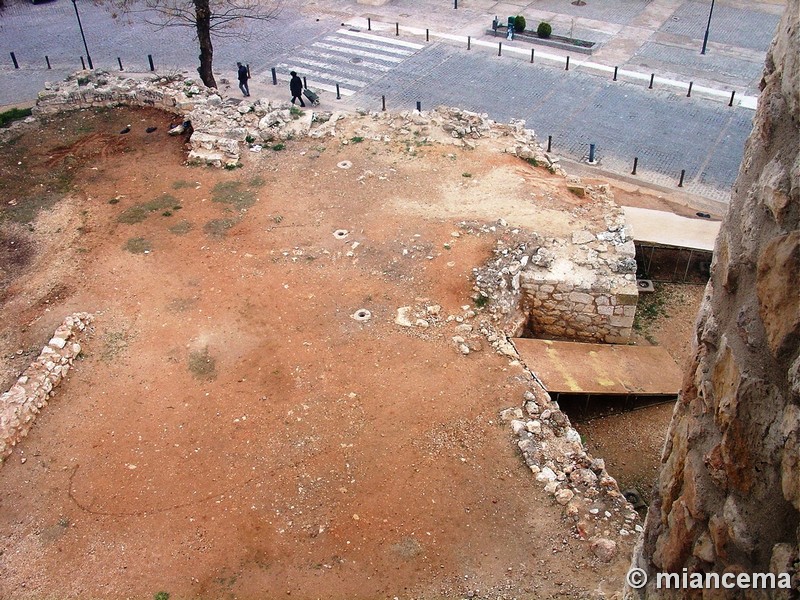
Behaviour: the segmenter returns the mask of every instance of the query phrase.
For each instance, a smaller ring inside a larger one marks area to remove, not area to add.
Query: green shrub
[[[524,31],[526,27],[526,19],[521,15],[517,15],[514,19],[514,30],[516,33],[520,33]]]
[[[3,127],[16,120],[22,119],[31,115],[33,111],[29,108],[20,109],[18,108],[14,108],[0,113],[0,127]]]
[[[537,36],[541,38],[545,39],[550,37],[552,33],[552,28],[550,24],[546,22],[540,22],[537,29]]]

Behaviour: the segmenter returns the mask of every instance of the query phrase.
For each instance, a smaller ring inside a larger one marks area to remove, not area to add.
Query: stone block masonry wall
[[[74,340],[76,334],[85,329],[92,319],[91,315],[84,313],[76,313],[66,318],[61,326],[57,328],[52,338],[42,350],[38,358],[28,367],[11,388],[0,396],[0,466],[16,444],[26,436],[40,410],[47,405],[56,388],[69,371],[75,359],[81,351],[81,345]]]
[[[660,473],[634,564],[650,574],[650,583],[641,590],[626,590],[626,596],[644,598],[685,598],[689,591],[656,589],[653,575],[658,572],[721,573],[766,573],[788,573],[790,590],[694,590],[696,598],[800,598],[800,329],[800,63],[800,0],[790,0],[767,58],[758,109],[729,208],[718,237],[712,273],[696,329],[694,355],[667,436]]]

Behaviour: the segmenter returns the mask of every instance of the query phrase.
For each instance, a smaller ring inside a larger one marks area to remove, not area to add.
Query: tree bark
[[[213,62],[213,49],[211,37],[211,10],[209,4],[209,0],[194,0],[196,15],[196,25],[200,51],[198,72],[203,83],[208,87],[213,88],[217,87],[213,74],[212,66]]]

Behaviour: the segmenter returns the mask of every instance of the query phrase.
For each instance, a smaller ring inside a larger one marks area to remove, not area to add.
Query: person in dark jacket
[[[302,81],[296,72],[292,70],[291,74],[292,78],[290,82],[290,89],[292,96],[291,102],[294,104],[296,99],[300,99],[300,106],[305,108],[305,104],[302,97],[303,85]]]
[[[248,83],[248,79],[250,78],[248,68],[241,63],[237,61],[239,87],[245,97],[249,97],[250,95]]]

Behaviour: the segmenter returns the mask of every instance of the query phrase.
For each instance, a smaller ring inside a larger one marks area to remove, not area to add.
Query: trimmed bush
[[[546,22],[540,22],[537,29],[537,33],[538,37],[546,39],[549,38],[552,32],[552,28],[550,24]]]
[[[526,25],[526,19],[521,15],[517,15],[514,19],[514,31],[517,33],[521,33],[525,31]]]

